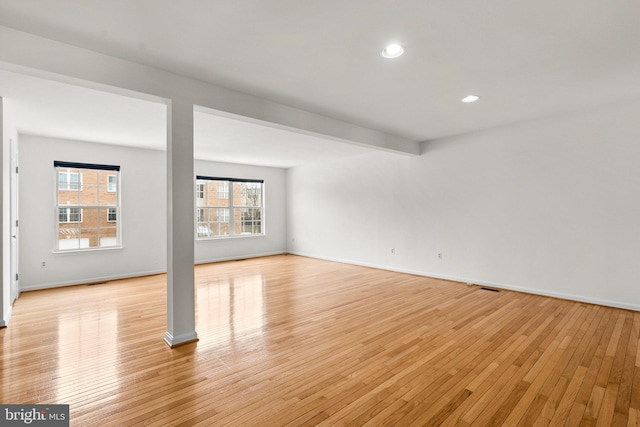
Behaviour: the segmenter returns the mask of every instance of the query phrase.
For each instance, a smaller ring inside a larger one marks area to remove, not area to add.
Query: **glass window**
[[[199,199],[204,199],[205,195],[205,185],[200,183],[196,184],[196,198]]]
[[[263,193],[264,185],[263,181],[207,178],[199,177],[196,184],[196,238],[201,239],[227,237],[246,235],[264,235],[263,220]],[[198,196],[201,187],[204,197]]]
[[[117,220],[117,208],[108,208],[107,215],[107,221],[110,222],[116,222]]]
[[[56,208],[57,217],[56,226],[56,250],[61,251],[69,250],[94,249],[120,246],[120,223],[118,219],[118,213],[120,209],[119,194],[119,167],[88,164],[80,164],[65,162],[53,162],[57,177]]]

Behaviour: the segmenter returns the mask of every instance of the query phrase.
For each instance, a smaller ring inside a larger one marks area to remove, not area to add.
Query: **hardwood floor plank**
[[[283,254],[276,256],[196,266],[196,328],[201,341],[172,350],[162,341],[166,326],[166,276],[159,275],[119,280],[93,286],[74,286],[23,293],[14,306],[11,326],[1,330],[0,402],[4,403],[66,403],[71,407],[71,426],[171,426],[440,425],[444,426],[493,425],[638,425],[640,421],[640,313],[508,291],[489,292],[464,284]]]

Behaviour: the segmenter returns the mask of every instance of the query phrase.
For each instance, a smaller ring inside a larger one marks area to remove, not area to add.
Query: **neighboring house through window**
[[[79,250],[85,250],[120,246],[120,223],[118,219],[120,210],[119,166],[54,161],[54,167],[57,177],[56,206],[56,251]]]
[[[196,184],[196,238],[201,239],[239,236],[264,235],[264,225],[263,220],[264,202],[263,198],[264,184],[263,180],[257,180],[198,176]]]

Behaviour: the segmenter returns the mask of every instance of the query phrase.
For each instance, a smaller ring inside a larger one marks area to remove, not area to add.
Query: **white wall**
[[[20,287],[24,290],[68,284],[89,282],[166,271],[166,152],[58,139],[28,135],[20,135],[20,180],[19,184],[20,224]],[[121,221],[123,249],[67,253],[53,253],[55,235],[54,230],[55,180],[53,160],[121,165]],[[268,235],[264,237],[198,242],[196,246],[196,262],[247,257],[257,255],[285,252],[285,170],[197,161],[195,167],[197,174],[211,174],[266,179]]]
[[[243,165],[220,163],[196,160],[194,166],[195,174],[205,176],[253,179],[264,179],[265,199],[265,209],[264,213],[265,225],[265,236],[238,237],[226,239],[196,240],[195,251],[196,263],[201,263],[282,253],[286,252],[286,181],[284,169]]]
[[[503,287],[640,310],[640,167],[637,162],[640,157],[640,100],[544,120],[426,143],[423,155],[417,158],[406,158],[384,153],[375,153],[334,162],[290,169],[287,174],[289,252],[306,255]]]
[[[165,271],[166,261],[166,192],[165,153],[160,151],[146,150],[26,135],[21,135],[19,143],[20,169],[19,194],[20,218],[20,239],[19,258],[22,290],[67,284],[102,280],[108,278]],[[123,248],[86,252],[54,253],[55,237],[55,175],[53,167],[54,160],[117,165],[121,165],[121,220]]]
[[[11,272],[10,243],[11,236],[10,219],[10,139],[17,140],[18,135],[15,126],[10,103],[7,99],[0,98],[0,134],[2,138],[2,147],[0,151],[0,163],[2,166],[2,172],[0,178],[0,187],[2,187],[2,204],[0,208],[0,251],[2,255],[2,263],[0,267],[0,327],[7,325],[11,316],[11,302],[10,293],[11,283],[10,270]]]
[[[8,195],[9,181],[8,176],[9,166],[5,164],[8,160],[7,149],[9,145],[5,129],[7,126],[5,122],[5,100],[0,96],[0,133],[2,136],[2,146],[0,149],[0,164],[2,167],[2,172],[0,175],[0,185],[3,195],[0,207],[0,253],[2,260],[0,267],[0,327],[5,327],[8,323],[7,316],[10,316],[10,297],[9,293],[10,289],[9,270],[10,264],[9,247],[4,243],[8,240],[9,234],[9,223],[6,218],[10,211],[4,209],[4,196]]]

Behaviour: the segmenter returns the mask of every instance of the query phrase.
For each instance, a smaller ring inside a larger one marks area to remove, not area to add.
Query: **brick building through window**
[[[56,251],[87,249],[91,249],[120,246],[119,227],[119,166],[74,163],[57,161],[53,163],[57,175],[56,208]]]

